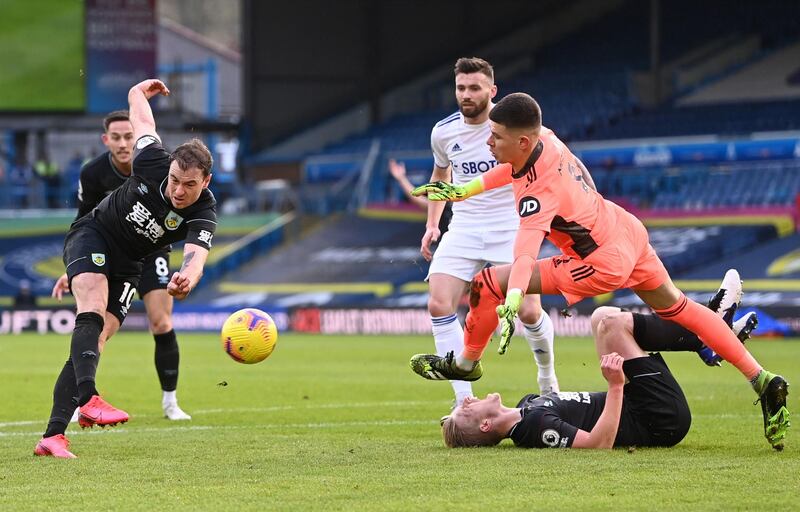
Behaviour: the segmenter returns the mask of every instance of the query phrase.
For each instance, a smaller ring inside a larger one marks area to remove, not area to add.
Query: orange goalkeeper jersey
[[[549,233],[549,238],[565,255],[585,259],[603,244],[614,241],[620,223],[628,221],[632,216],[618,205],[606,200],[583,181],[582,174],[574,156],[567,147],[550,129],[542,127],[538,144],[523,168],[514,174],[510,164],[501,164],[483,175],[484,189],[490,189],[512,183],[520,224],[518,238],[525,237],[527,229]]]

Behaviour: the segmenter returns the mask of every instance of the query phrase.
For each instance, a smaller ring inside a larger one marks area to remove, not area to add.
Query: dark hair
[[[171,154],[171,160],[177,162],[180,169],[185,170],[195,167],[201,169],[204,177],[209,175],[213,164],[213,158],[207,146],[199,139],[194,138],[177,147]]]
[[[104,131],[107,132],[111,123],[118,121],[130,121],[129,114],[128,110],[119,110],[108,113],[104,118],[103,123]]]
[[[463,57],[456,60],[454,71],[455,75],[462,74],[467,74],[480,72],[487,76],[494,83],[494,74],[492,66],[488,62],[483,59],[475,57],[469,58]]]
[[[537,102],[530,95],[523,93],[513,93],[506,96],[498,102],[492,109],[489,114],[489,118],[494,122],[502,125],[508,128],[515,129],[524,128],[528,129],[539,130],[542,124],[542,117],[541,110]]]

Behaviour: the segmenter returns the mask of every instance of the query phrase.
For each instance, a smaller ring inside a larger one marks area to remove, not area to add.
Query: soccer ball
[[[223,325],[221,332],[221,341],[223,349],[231,358],[240,363],[249,364],[257,363],[265,359],[272,353],[277,341],[278,335],[276,326],[272,318],[265,312],[252,308],[244,308],[230,315]]]

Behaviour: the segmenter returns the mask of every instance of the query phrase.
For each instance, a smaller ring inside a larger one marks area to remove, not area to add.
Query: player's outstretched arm
[[[159,94],[167,96],[171,93],[166,85],[161,81],[156,79],[148,79],[137,84],[130,89],[128,94],[129,108],[129,117],[133,127],[135,138],[138,139],[146,135],[150,135],[158,138],[154,117],[149,103],[149,99]]]
[[[209,252],[206,248],[187,242],[184,246],[184,257],[182,266],[180,271],[174,273],[167,287],[168,293],[178,299],[184,299],[198,283],[202,275],[204,266]]]
[[[491,169],[481,176],[475,178],[464,185],[454,185],[450,183],[442,181],[434,181],[416,188],[412,191],[412,195],[417,196],[427,196],[430,201],[462,201],[486,191],[506,185],[510,184],[512,180],[511,171],[511,166],[508,164],[501,164]]]
[[[604,409],[590,433],[579,429],[572,444],[572,448],[593,448],[608,449],[612,448],[616,437],[620,421],[623,399],[623,389],[625,381],[625,376],[622,368],[624,360],[617,352],[601,356],[601,371],[608,384],[608,390]]]
[[[459,202],[467,199],[484,191],[482,183],[478,177],[463,185],[456,185],[443,181],[436,181],[419,186],[412,191],[412,195],[416,197],[426,196],[431,201],[450,201]]]

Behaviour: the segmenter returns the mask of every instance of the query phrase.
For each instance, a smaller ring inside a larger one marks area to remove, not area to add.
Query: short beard
[[[459,109],[463,116],[470,119],[475,118],[479,116],[484,112],[485,112],[488,106],[488,101],[484,102],[486,103],[480,104],[475,103],[475,109],[469,114],[464,111],[463,106],[459,105]]]

